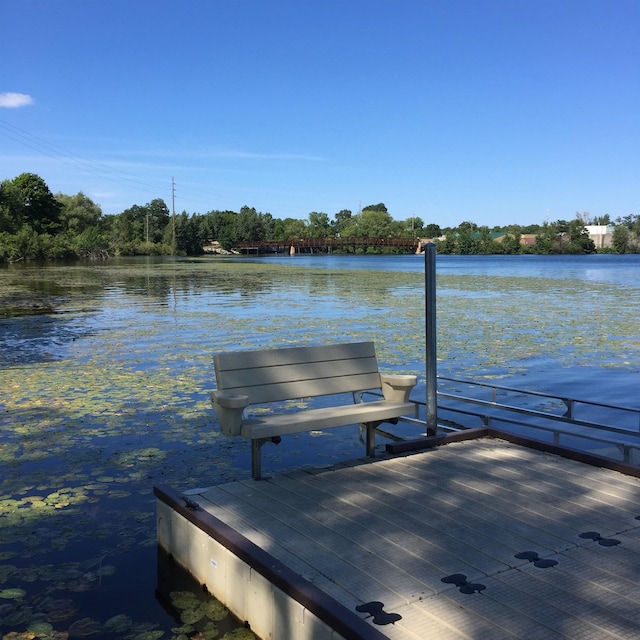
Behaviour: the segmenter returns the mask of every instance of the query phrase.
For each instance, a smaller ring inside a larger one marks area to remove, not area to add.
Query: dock
[[[484,432],[477,437],[421,451],[347,462],[324,469],[301,469],[257,482],[249,479],[181,493],[167,487],[157,487],[158,543],[263,639],[375,640],[584,639],[640,639],[640,479],[618,471],[488,435]]]

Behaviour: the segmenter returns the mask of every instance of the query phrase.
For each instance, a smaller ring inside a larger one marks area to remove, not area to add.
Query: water
[[[595,254],[582,256],[568,255],[522,255],[518,256],[508,255],[467,256],[441,255],[437,257],[437,274],[484,275],[499,277],[508,276],[530,278],[536,277],[549,278],[567,278],[628,286],[637,290],[640,285],[640,256],[634,255]],[[286,266],[298,265],[314,268],[339,269],[360,269],[367,270],[378,269],[424,273],[424,255],[384,256],[367,256],[317,255],[301,254],[294,256],[274,256],[266,260]],[[264,258],[244,257],[240,259],[247,262],[265,261]]]
[[[211,357],[215,351],[373,339],[382,370],[419,375],[418,396],[424,395],[424,259],[419,256],[284,256],[264,258],[208,258],[200,260],[124,259],[99,264],[3,266],[0,275],[0,597],[0,629],[26,639],[35,624],[49,624],[43,638],[69,632],[77,637],[99,630],[107,638],[178,638],[181,623],[156,595],[156,557],[153,484],[168,484],[181,490],[249,477],[248,442],[220,437],[207,398],[214,384]],[[437,256],[439,374],[639,407],[640,339],[640,256]],[[345,427],[319,436],[300,434],[263,450],[263,464],[267,470],[328,463],[364,455],[353,429]]]

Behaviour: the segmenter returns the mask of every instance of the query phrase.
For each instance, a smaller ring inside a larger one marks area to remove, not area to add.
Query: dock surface
[[[188,493],[200,506],[346,607],[354,611],[391,640],[428,639],[577,639],[640,638],[640,479],[492,438],[481,438],[404,456],[342,465],[323,470],[303,470],[257,482],[248,479]]]

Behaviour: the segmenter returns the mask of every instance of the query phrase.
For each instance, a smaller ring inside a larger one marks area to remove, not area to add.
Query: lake
[[[0,266],[0,629],[16,640],[39,638],[58,640],[101,633],[103,638],[176,639],[200,632],[213,638],[213,623],[227,630],[215,609],[190,626],[185,621],[204,597],[192,584],[182,588],[172,605],[156,595],[157,577],[153,484],[168,484],[181,490],[249,477],[249,443],[219,436],[207,395],[213,385],[212,354],[217,351],[361,340],[375,340],[381,370],[419,375],[416,396],[424,397],[424,259],[420,256],[340,256],[302,255],[262,258],[116,259],[107,263]],[[640,408],[640,256],[437,256],[437,313],[438,373],[446,375]],[[353,427],[316,435],[302,434],[263,449],[264,468],[273,471],[306,464],[321,465],[364,455]]]

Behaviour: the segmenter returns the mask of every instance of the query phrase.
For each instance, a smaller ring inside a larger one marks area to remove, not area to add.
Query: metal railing
[[[459,385],[468,385],[474,387],[487,389],[491,391],[491,399],[487,400],[438,391],[438,399],[446,399],[509,411],[546,419],[554,420],[577,426],[582,426],[623,433],[633,433],[630,428],[621,428],[602,423],[576,418],[578,407],[604,410],[608,412],[621,412],[635,418],[634,433],[640,434],[640,408],[627,407],[535,391],[531,391],[487,383],[441,376],[438,376],[438,380],[452,382]],[[552,414],[548,412],[510,405],[498,402],[498,392],[516,394],[558,402],[564,404],[565,410],[562,415]],[[439,400],[438,407],[442,406]]]
[[[598,447],[598,455],[616,459],[620,456],[625,463],[634,463],[633,451],[640,451],[640,408],[622,406],[535,391],[531,391],[470,380],[438,376],[438,430],[448,432],[472,428],[478,426],[493,427],[542,440],[549,440],[558,445],[569,443],[572,447],[594,452]],[[443,384],[451,386],[467,386],[474,391],[471,395],[464,395],[458,390],[440,390]],[[425,428],[427,423],[418,416],[414,418],[402,417],[401,422]],[[426,411],[426,402],[412,400],[422,412]],[[605,420],[586,419],[589,413],[598,415]],[[535,401],[536,407],[526,406],[525,397],[529,404]],[[513,395],[518,395],[518,403],[513,402]],[[640,465],[640,453],[637,460]]]

